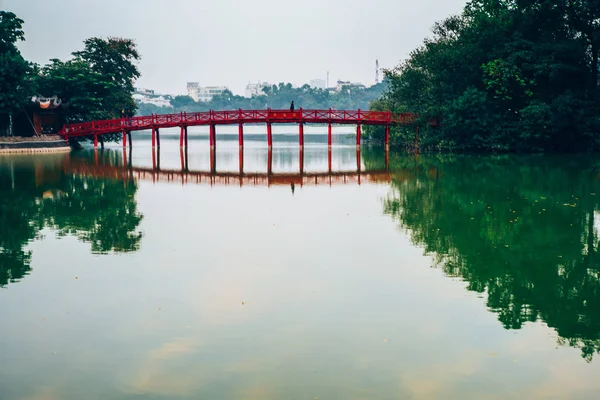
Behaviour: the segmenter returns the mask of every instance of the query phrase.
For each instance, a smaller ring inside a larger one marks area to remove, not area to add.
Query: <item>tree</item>
[[[75,59],[64,62],[54,58],[50,63],[42,68],[37,78],[40,93],[56,95],[69,105],[67,115],[70,122],[81,122],[102,119],[109,119],[119,117],[123,104],[113,102],[113,91],[119,91],[118,85],[92,69],[90,65],[84,61]]]
[[[73,59],[64,62],[56,59],[51,60],[51,63],[43,67],[36,79],[40,92],[46,96],[57,95],[65,102],[69,104],[66,116],[70,122],[78,122],[119,118],[123,115],[133,115],[137,107],[132,97],[134,90],[134,82],[140,75],[135,63],[140,59],[134,42],[130,39],[114,38],[91,38],[86,40],[84,50],[73,53]],[[108,135],[107,140],[119,140],[119,134]]]
[[[133,114],[137,108],[132,96],[134,89],[134,81],[141,75],[135,63],[140,59],[135,42],[129,39],[110,37],[106,39],[94,37],[84,41],[85,46],[84,50],[72,53],[76,60],[80,60],[89,64],[91,70],[103,77],[108,85],[113,85],[106,100],[107,109],[116,119],[123,113]]]
[[[391,83],[377,107],[397,111],[406,111],[421,114],[423,123],[433,119],[442,122],[439,127],[431,128],[424,124],[421,147],[469,150],[537,151],[542,150],[579,150],[597,147],[600,141],[600,104],[597,94],[599,2],[578,0],[471,0],[460,15],[450,17],[434,26],[434,36],[413,52],[407,60],[386,74]]]
[[[32,66],[28,62],[24,60],[16,46],[16,42],[24,40],[24,33],[22,29],[23,20],[17,18],[14,13],[4,11],[0,11],[0,117],[5,117],[2,119],[8,119],[8,131],[12,136],[12,124],[13,114],[17,111],[21,109],[32,87],[31,74],[32,76]]]
[[[172,107],[176,109],[182,109],[186,107],[194,105],[195,102],[191,97],[187,96],[175,96],[175,97],[171,102]]]
[[[84,50],[72,53],[75,58],[87,62],[90,66],[92,70],[112,80],[119,87],[130,92],[134,91],[133,83],[140,76],[140,72],[135,64],[140,58],[135,42],[130,39],[110,37],[106,40],[101,38],[93,37],[84,41],[85,46]]]

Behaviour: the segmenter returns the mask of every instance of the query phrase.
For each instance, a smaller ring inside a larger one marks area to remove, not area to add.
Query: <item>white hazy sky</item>
[[[247,82],[266,81],[274,83],[284,81],[300,85],[316,78],[326,79],[326,72],[330,71],[330,84],[340,79],[373,84],[375,77],[375,60],[379,59],[381,67],[391,67],[397,64],[427,37],[434,22],[460,12],[467,0],[306,0],[300,1],[266,0],[0,0],[0,9],[12,11],[25,21],[26,41],[19,46],[26,59],[42,64],[53,58],[68,59],[71,52],[81,49],[83,40],[93,36],[118,36],[136,39],[142,59],[139,65],[142,75],[136,86],[154,89],[161,93],[185,94],[187,81],[198,81],[203,85],[224,85],[242,95]]]

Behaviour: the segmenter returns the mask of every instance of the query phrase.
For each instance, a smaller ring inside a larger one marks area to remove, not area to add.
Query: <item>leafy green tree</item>
[[[23,21],[17,17],[14,13],[4,11],[0,11],[0,125],[5,125],[8,129],[4,130],[11,134],[13,116],[15,112],[20,111],[26,101],[27,95],[31,92],[32,86],[31,74],[33,73],[31,64],[24,60],[16,46],[16,42],[24,40],[24,33],[22,29]]]
[[[136,64],[140,58],[135,42],[130,39],[110,37],[106,39],[94,37],[84,41],[84,50],[72,53],[76,60],[80,60],[86,62],[94,72],[105,78],[106,82],[116,85],[110,92],[110,96],[106,100],[105,106],[111,106],[106,110],[113,114],[115,118],[125,112],[133,114],[136,108],[132,96],[135,80],[141,75]]]
[[[174,109],[182,109],[186,107],[194,105],[194,101],[191,97],[187,96],[175,96],[173,100],[171,100],[171,104]]]
[[[434,36],[413,52],[407,60],[394,69],[385,72],[391,85],[376,107],[399,112],[413,112],[421,115],[422,131],[419,146],[431,149],[529,151],[547,150],[560,151],[589,149],[598,146],[600,138],[600,105],[597,92],[599,3],[594,1],[545,0],[504,1],[492,0],[471,0],[460,15],[450,17],[434,26]],[[425,123],[432,120],[440,121],[439,125],[432,127]]]
[[[62,61],[54,59],[47,65],[42,67],[36,79],[37,86],[40,93],[47,96],[56,95],[69,105],[66,111],[67,122],[81,122],[94,120],[119,118],[125,115],[133,115],[137,107],[132,96],[134,89],[133,83],[140,75],[136,63],[140,58],[133,40],[117,38],[91,38],[86,40],[84,50],[73,53],[73,58],[67,61]],[[118,140],[120,136],[117,134],[106,137],[107,140]]]
[[[64,62],[53,58],[50,63],[42,68],[38,77],[38,87],[41,93],[48,93],[56,95],[68,104],[68,122],[78,122],[119,117],[122,105],[112,103],[112,92],[119,90],[117,84],[91,68],[87,62],[75,59]]]

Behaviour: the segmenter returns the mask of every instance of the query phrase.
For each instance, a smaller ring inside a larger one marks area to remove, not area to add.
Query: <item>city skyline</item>
[[[275,0],[257,0],[252,3],[229,0],[214,2],[182,0],[168,4],[159,0],[133,0],[125,2],[110,0],[103,2],[66,0],[61,2],[40,2],[33,0],[4,0],[0,5],[24,20],[25,42],[18,43],[25,59],[42,65],[48,63],[51,58],[68,59],[71,53],[81,49],[86,38],[115,36],[135,39],[142,58],[139,64],[141,75],[135,86],[152,88],[161,93],[186,94],[186,82],[198,81],[207,86],[226,86],[236,94],[243,95],[248,82],[265,81],[274,83],[289,82],[299,87],[315,79],[325,79],[328,70],[330,86],[339,79],[371,85],[375,83],[375,60],[379,59],[382,68],[392,68],[403,60],[431,34],[431,28],[436,21],[460,12],[466,0],[449,0],[441,4],[433,0],[419,2],[375,0],[369,5],[348,3],[341,0],[332,0],[324,4],[317,0],[307,0],[292,13]]]

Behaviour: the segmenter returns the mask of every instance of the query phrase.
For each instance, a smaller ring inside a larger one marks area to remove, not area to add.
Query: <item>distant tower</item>
[[[378,84],[379,82],[379,62],[377,58],[376,60],[376,66],[375,79],[375,83]]]

